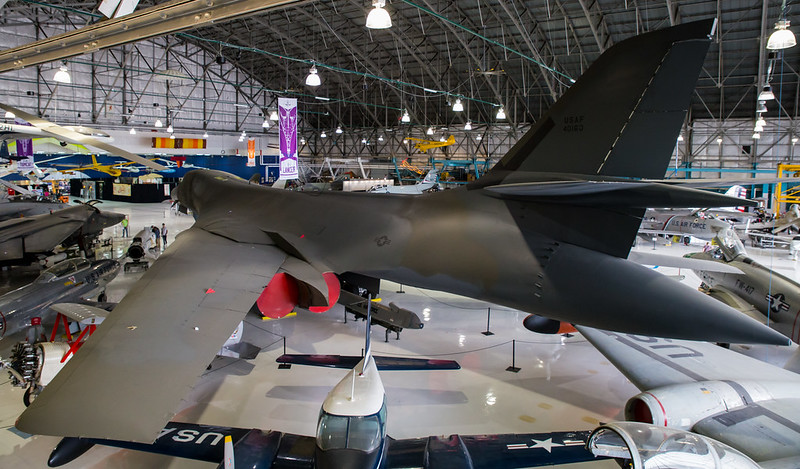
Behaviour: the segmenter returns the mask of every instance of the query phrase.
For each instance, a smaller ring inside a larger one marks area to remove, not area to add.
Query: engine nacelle
[[[630,399],[625,405],[625,416],[626,420],[652,424],[685,430],[691,430],[698,422],[722,412],[766,400],[796,397],[796,384],[776,382],[769,383],[766,387],[763,382],[746,381],[740,382],[703,381],[666,386],[642,393]]]
[[[265,317],[276,319],[281,318],[292,312],[295,307],[305,308],[316,313],[322,313],[332,308],[339,299],[340,291],[339,279],[331,272],[322,273],[321,275],[326,287],[326,292],[320,292],[312,284],[299,280],[286,272],[280,272],[275,274],[256,302],[259,310]]]
[[[573,333],[577,332],[572,324],[541,316],[535,314],[531,314],[523,320],[523,326],[530,331],[543,334],[558,334]]]

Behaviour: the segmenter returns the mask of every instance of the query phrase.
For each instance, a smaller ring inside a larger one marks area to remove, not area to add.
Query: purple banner
[[[23,139],[21,140],[16,140],[16,144],[17,156],[22,157],[29,157],[33,156],[33,150],[32,139]]]
[[[297,136],[297,100],[292,98],[278,98],[279,116],[279,123],[280,157],[279,164],[280,168],[279,179],[295,179],[299,178],[298,167]]]

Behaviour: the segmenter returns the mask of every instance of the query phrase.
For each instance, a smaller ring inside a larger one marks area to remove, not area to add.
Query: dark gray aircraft
[[[639,334],[740,343],[754,342],[788,344],[787,338],[739,312],[665,276],[626,260],[646,207],[694,207],[744,205],[742,199],[635,178],[663,178],[709,45],[714,22],[709,20],[664,29],[618,43],[599,58],[487,175],[464,188],[416,196],[286,191],[255,185],[220,171],[191,171],[175,190],[176,200],[193,211],[196,220],[149,269],[63,370],[20,417],[16,428],[28,433],[152,442],[175,411],[179,402],[255,302],[264,316],[280,317],[299,307],[322,313],[337,302],[340,286],[337,274],[349,273],[472,297],[564,321]]]
[[[80,204],[51,213],[7,220],[0,223],[0,263],[8,264],[13,263],[29,262],[50,254],[54,248],[62,243],[66,245],[77,244],[86,252],[92,242],[104,229],[120,222],[125,215],[112,212],[102,212],[97,208],[88,204]]]
[[[34,282],[0,296],[0,338],[16,333],[31,325],[31,318],[45,316],[49,311],[49,306],[55,303],[72,302],[89,298],[102,292],[107,284],[118,274],[120,266],[118,261],[109,259],[93,261],[77,258],[60,262],[42,272]]]
[[[65,204],[60,202],[29,197],[17,197],[13,198],[6,198],[0,199],[0,221],[4,221],[12,218],[27,217],[51,213],[69,207]]]

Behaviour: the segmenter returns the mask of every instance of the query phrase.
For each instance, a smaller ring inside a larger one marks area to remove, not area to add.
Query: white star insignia
[[[558,443],[553,443],[551,438],[545,440],[541,440],[531,439],[535,444],[529,448],[544,448],[549,453],[551,453],[553,447],[560,447],[565,445]]]

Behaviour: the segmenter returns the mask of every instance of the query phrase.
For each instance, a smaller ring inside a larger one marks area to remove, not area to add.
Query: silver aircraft
[[[800,375],[754,359],[710,343],[685,341],[603,331],[577,326],[581,333],[642,392],[628,399],[624,410],[626,420],[650,424],[661,428],[645,432],[627,432],[627,438],[618,438],[605,442],[615,445],[636,440],[649,445],[649,450],[636,456],[656,458],[647,465],[637,467],[656,467],[797,469],[800,464]],[[659,452],[672,449],[696,447],[677,458],[657,457]],[[718,442],[728,445],[751,459],[743,459],[733,452],[717,447]],[[671,431],[676,436],[662,442],[659,435]],[[625,454],[607,448],[606,455]],[[591,437],[590,446],[595,446]]]
[[[96,296],[104,292],[105,286],[119,273],[120,265],[118,261],[109,259],[90,261],[80,258],[64,260],[45,270],[31,283],[0,296],[0,338],[19,332],[30,326],[32,318],[51,315],[50,306],[56,303],[74,302]]]
[[[722,272],[712,268],[695,271],[702,281],[701,290],[724,303],[766,324],[785,335],[796,343],[800,343],[800,284],[792,279],[766,267],[747,256],[739,243],[726,243],[718,239],[718,248],[712,251],[687,254],[686,258],[714,261],[720,264],[736,268],[739,272]]]
[[[646,207],[685,207],[754,205],[719,194],[646,180],[663,177],[713,34],[714,20],[679,25],[623,41],[606,51],[485,176],[460,189],[413,196],[285,191],[259,186],[219,171],[190,171],[174,191],[174,198],[192,211],[196,221],[160,256],[75,356],[19,418],[16,428],[28,433],[152,442],[173,414],[182,397],[255,302],[264,317],[282,317],[299,307],[322,313],[337,303],[340,287],[338,276],[349,273],[463,295],[569,322],[633,333],[737,343],[790,343],[785,336],[688,287],[626,259]]]

